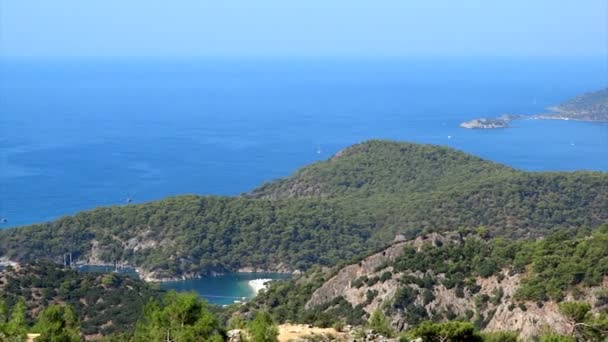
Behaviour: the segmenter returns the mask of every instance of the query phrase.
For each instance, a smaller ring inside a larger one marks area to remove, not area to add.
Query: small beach
[[[228,305],[240,301],[248,300],[254,297],[261,289],[266,288],[266,283],[270,281],[289,279],[292,275],[281,273],[250,273],[241,272],[237,273],[230,273],[219,275],[178,281],[164,282],[160,283],[161,288],[166,290],[187,291],[194,291],[211,303],[219,305]]]
[[[265,278],[267,279],[256,279],[248,281],[248,284],[253,290],[254,295],[257,295],[262,289],[266,289],[268,285],[268,283],[272,281],[272,279],[271,279]]]

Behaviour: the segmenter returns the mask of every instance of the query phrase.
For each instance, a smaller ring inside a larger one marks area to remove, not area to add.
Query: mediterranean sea
[[[99,206],[138,203],[180,194],[238,195],[268,181],[288,175],[311,162],[328,159],[332,154],[354,143],[374,138],[391,139],[450,146],[509,166],[530,171],[553,170],[608,170],[608,124],[562,121],[515,121],[512,128],[496,130],[468,130],[457,127],[461,121],[481,117],[495,117],[504,113],[534,114],[579,94],[608,86],[605,62],[599,59],[406,58],[374,60],[308,59],[190,60],[140,60],[0,61],[0,217],[6,219],[3,228],[42,222]]]

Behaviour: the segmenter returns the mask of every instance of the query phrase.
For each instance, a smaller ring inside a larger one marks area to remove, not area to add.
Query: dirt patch
[[[313,335],[332,335],[336,337],[346,337],[347,334],[343,332],[339,332],[332,328],[322,328],[314,327],[307,325],[300,325],[284,324],[278,326],[279,330],[279,334],[278,338],[279,342],[285,342],[293,340],[301,339],[301,338]]]

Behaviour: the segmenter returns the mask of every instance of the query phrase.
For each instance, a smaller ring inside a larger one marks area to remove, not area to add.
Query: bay
[[[275,178],[283,177],[312,162],[325,159],[346,146],[372,138],[389,139],[445,145],[524,170],[608,170],[608,124],[565,121],[517,121],[512,128],[501,130],[468,130],[457,127],[461,121],[479,117],[493,117],[504,113],[533,114],[578,94],[606,86],[606,63],[598,59],[412,58],[372,60],[320,59],[296,60],[273,59],[205,60],[144,60],[0,61],[0,217],[8,219],[3,228],[46,221],[99,206],[138,203],[186,193],[224,195],[238,195]]]
[[[211,303],[221,305],[227,305],[235,303],[247,301],[257,294],[248,282],[253,280],[270,279],[271,281],[291,278],[289,274],[261,272],[255,273],[238,273],[231,273],[179,281],[167,282],[160,283],[161,288],[168,290],[173,290],[181,292],[189,292],[194,291]]]
[[[289,279],[291,275],[286,273],[264,272],[236,272],[183,280],[171,281],[158,283],[161,288],[168,291],[172,290],[180,292],[195,292],[210,303],[218,305],[226,305],[248,301],[257,294],[250,281],[258,281],[265,284],[262,280],[272,281]],[[79,272],[102,273],[115,273],[140,279],[134,268],[128,267],[115,268],[114,266],[106,265],[81,265],[76,268]]]

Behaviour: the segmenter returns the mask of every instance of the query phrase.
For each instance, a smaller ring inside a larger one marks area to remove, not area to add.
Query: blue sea
[[[292,275],[281,273],[274,273],[262,272],[250,273],[236,272],[231,273],[179,281],[173,281],[160,283],[160,287],[165,290],[174,290],[180,292],[195,292],[212,304],[222,305],[226,305],[249,300],[257,294],[253,288],[248,282],[252,280],[261,279],[273,281],[289,279]],[[104,266],[86,265],[76,268],[82,272],[88,272],[101,273],[116,272],[136,278],[140,278],[135,269],[129,267],[123,268],[117,268],[110,266]]]
[[[479,117],[493,117],[504,113],[533,114],[583,92],[606,87],[608,78],[605,61],[598,59],[406,58],[373,60],[331,59],[128,60],[0,61],[0,216],[9,220],[3,227],[43,222],[97,206],[125,204],[129,199],[137,203],[185,193],[235,195],[251,190],[262,183],[288,175],[306,164],[328,158],[339,149],[372,138],[391,139],[445,145],[524,170],[608,170],[608,124],[565,121],[516,121],[513,128],[498,130],[468,130],[457,127],[461,121]]]

